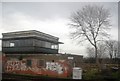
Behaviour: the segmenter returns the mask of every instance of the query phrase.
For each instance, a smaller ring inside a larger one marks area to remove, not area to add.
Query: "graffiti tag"
[[[59,74],[62,74],[63,72],[63,67],[61,66],[62,65],[56,62],[46,62],[46,69],[48,70],[55,71]]]

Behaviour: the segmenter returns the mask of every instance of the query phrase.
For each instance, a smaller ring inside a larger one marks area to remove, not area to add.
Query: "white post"
[[[78,67],[74,67],[73,70],[73,79],[82,79],[82,69]]]

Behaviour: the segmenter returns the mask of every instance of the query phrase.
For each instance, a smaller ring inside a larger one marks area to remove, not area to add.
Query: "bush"
[[[83,74],[83,79],[88,80],[101,78],[100,77],[98,73],[98,70],[96,69],[92,69]]]
[[[120,72],[118,71],[119,72],[115,72],[111,74],[114,79],[119,79],[120,80],[119,76],[120,78]]]

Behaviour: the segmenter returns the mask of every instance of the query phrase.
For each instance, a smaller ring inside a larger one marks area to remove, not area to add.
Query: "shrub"
[[[87,80],[96,79],[100,77],[98,74],[98,70],[96,69],[92,69],[83,74],[83,79]]]

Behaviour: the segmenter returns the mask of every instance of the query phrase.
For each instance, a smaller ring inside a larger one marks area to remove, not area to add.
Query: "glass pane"
[[[10,43],[10,47],[14,47],[16,45],[14,43]]]
[[[51,48],[54,49],[58,49],[58,45],[53,44],[52,46],[51,44]]]
[[[8,41],[3,41],[3,47],[10,47],[10,42]]]

